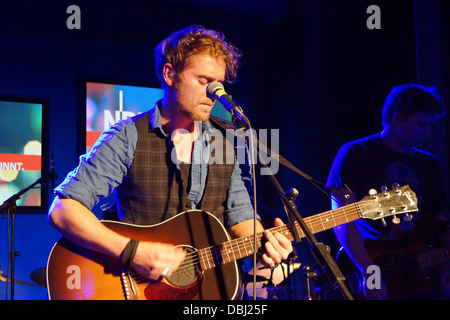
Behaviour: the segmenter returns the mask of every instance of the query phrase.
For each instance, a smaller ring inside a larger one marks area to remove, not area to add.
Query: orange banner
[[[32,155],[16,154],[0,153],[0,170],[32,170],[37,171],[41,170],[41,155]]]
[[[87,131],[86,134],[86,146],[88,147],[92,147],[101,135],[103,133],[99,131]]]

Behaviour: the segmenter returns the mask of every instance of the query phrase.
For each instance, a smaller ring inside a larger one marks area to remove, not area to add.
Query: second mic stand
[[[10,222],[8,223],[8,227],[10,231],[10,246],[11,246],[9,255],[11,271],[10,282],[10,295],[11,293],[10,299],[14,301],[15,290],[14,286],[15,282],[15,258],[21,254],[15,250],[15,218],[17,206],[16,203],[22,196],[24,194],[34,187],[39,184],[43,185],[47,179],[51,178],[50,174],[45,176],[41,177],[33,183],[8,199],[0,206],[0,213],[5,214],[9,217]]]

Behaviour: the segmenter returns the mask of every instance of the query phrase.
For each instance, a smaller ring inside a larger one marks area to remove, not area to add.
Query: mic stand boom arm
[[[272,182],[279,193],[282,201],[286,209],[288,216],[291,221],[297,221],[307,239],[311,246],[311,251],[321,268],[327,276],[330,282],[334,287],[338,287],[345,299],[350,300],[354,300],[350,292],[344,283],[346,279],[323,243],[318,242],[313,234],[307,226],[299,213],[293,200],[283,189],[268,166],[265,163],[265,161],[261,161],[261,156],[257,147],[256,152],[260,161],[261,165],[268,169],[271,173],[269,176]],[[278,155],[278,161],[282,164],[299,174],[317,187],[319,186],[314,179],[296,168],[282,156]],[[232,114],[235,126],[238,132],[243,129],[245,125],[239,125],[239,119],[236,118],[236,115]],[[213,121],[224,129],[233,129],[221,121]],[[296,242],[299,242],[299,237],[294,226],[292,229]],[[254,272],[254,282],[256,282],[256,272]],[[256,298],[255,285],[253,291],[254,296]],[[261,144],[257,138],[256,138],[257,145]],[[248,125],[247,130],[251,128],[248,120]],[[256,259],[256,251],[255,249],[254,260]],[[271,152],[270,149],[266,148],[267,151]],[[328,193],[324,190],[321,190],[326,194]],[[249,151],[253,154],[253,149]],[[252,141],[249,145],[253,145]],[[253,170],[253,178],[255,174]]]
[[[261,165],[270,171],[269,177],[280,195],[287,212],[289,220],[294,223],[296,220],[311,246],[311,251],[321,268],[327,276],[330,282],[334,287],[338,287],[345,299],[350,300],[354,300],[350,292],[344,283],[346,279],[339,268],[324,244],[318,241],[305,223],[298,211],[293,199],[295,199],[290,192],[285,192],[272,172],[265,163],[259,152],[259,148],[256,148],[256,152],[260,161]],[[318,186],[314,179],[296,168],[280,155],[278,155],[280,162],[281,163],[298,173],[316,186]],[[300,238],[294,225],[292,229],[295,241],[300,243]],[[257,138],[256,138],[257,145],[261,144]],[[266,146],[266,150],[270,151]],[[321,190],[325,193],[327,191]]]

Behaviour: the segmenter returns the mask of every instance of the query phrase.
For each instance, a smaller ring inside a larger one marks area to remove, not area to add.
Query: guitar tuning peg
[[[396,216],[396,210],[397,209],[394,208],[390,209],[390,213],[393,214],[392,222],[395,224],[399,224],[400,223],[400,219]]]
[[[370,189],[369,191],[369,195],[374,196],[378,193],[377,192],[375,189]]]
[[[394,224],[399,224],[400,223],[400,219],[395,215],[394,214],[392,221]]]
[[[384,184],[383,186],[381,186],[380,190],[382,190],[380,191],[384,193],[387,192],[388,189]]]
[[[403,219],[405,222],[409,222],[412,221],[413,217],[413,215],[409,213],[406,213],[403,218]]]
[[[396,189],[400,188],[400,184],[396,182],[395,181],[392,185],[392,189]]]
[[[387,224],[383,216],[381,219],[381,220],[383,227],[387,227]]]

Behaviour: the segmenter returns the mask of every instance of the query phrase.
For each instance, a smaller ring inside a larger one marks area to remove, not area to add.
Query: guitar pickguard
[[[198,254],[196,249],[187,245],[180,245],[186,252],[186,258],[180,265],[180,267],[167,278],[165,278],[161,281],[150,283],[144,289],[146,300],[192,300],[198,293],[202,285],[203,279],[203,273],[200,267]]]

